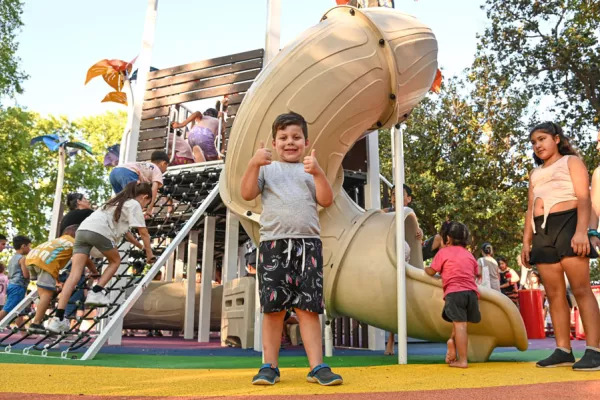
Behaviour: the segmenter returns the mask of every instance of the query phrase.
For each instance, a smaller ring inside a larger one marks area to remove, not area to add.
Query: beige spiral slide
[[[240,195],[240,180],[260,141],[271,144],[271,124],[277,115],[288,112],[301,113],[308,122],[310,143],[306,151],[316,150],[316,156],[334,189],[335,201],[329,208],[320,210],[324,256],[326,308],[329,316],[350,316],[373,326],[392,331],[397,330],[395,215],[373,210],[366,211],[357,206],[341,189],[343,178],[341,166],[345,154],[364,133],[381,127],[388,128],[406,119],[411,111],[424,97],[432,85],[437,69],[437,41],[431,30],[413,17],[391,9],[376,8],[360,10],[341,5],[328,11],[319,24],[308,30],[281,51],[263,70],[247,94],[236,117],[229,141],[226,167],[221,177],[220,192],[224,203],[241,218],[243,226],[256,242],[259,236],[260,197],[248,203]],[[407,270],[408,335],[412,337],[444,342],[450,335],[452,326],[441,318],[443,295],[441,281],[424,274],[420,244],[414,239],[417,227],[415,214],[409,211],[405,220],[407,238],[413,250]],[[481,288],[482,323],[469,325],[469,358],[473,361],[486,361],[494,348],[500,346],[515,346],[522,351],[528,347],[524,325],[517,309],[509,299],[497,292]]]

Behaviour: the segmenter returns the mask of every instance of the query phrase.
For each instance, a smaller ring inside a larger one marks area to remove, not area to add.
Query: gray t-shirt
[[[19,264],[20,259],[24,257],[23,255],[19,254],[15,254],[9,262],[8,267],[9,284],[17,285],[23,287],[27,287],[30,281],[24,277],[22,270]]]
[[[273,162],[269,165],[261,167],[258,180],[258,187],[262,194],[263,211],[260,217],[260,240],[265,241],[292,238],[320,238],[320,226],[318,217],[315,185],[313,176],[305,172],[303,163]]]
[[[478,264],[482,267],[487,266],[489,271],[490,281],[490,287],[495,290],[500,291],[499,268],[498,264],[494,258],[490,256],[486,256],[478,259]]]

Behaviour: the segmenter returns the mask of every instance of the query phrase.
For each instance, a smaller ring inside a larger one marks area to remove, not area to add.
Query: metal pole
[[[405,232],[404,221],[404,206],[396,206],[396,245],[397,267],[397,307],[398,329],[398,364],[407,364],[407,321],[406,298],[406,275],[404,255]],[[395,157],[394,161],[395,167],[395,194],[397,201],[403,198],[404,168],[403,141],[403,129],[397,129],[397,133],[395,144]]]
[[[396,149],[395,138],[396,130],[393,126],[390,130],[391,151],[392,163],[392,183],[393,185],[396,181],[396,166],[395,159]],[[402,198],[404,197],[399,197]]]
[[[136,161],[142,110],[143,106],[144,93],[146,89],[147,76],[150,68],[156,23],[158,0],[148,0],[141,51],[138,60],[138,69],[137,80],[134,92],[134,100],[133,115],[131,129],[127,142],[127,150],[125,162],[132,162]]]
[[[62,191],[64,183],[65,163],[65,150],[61,145],[58,150],[59,159],[58,160],[58,171],[57,178],[54,201],[53,202],[53,210],[49,235],[49,241],[57,237],[58,225],[59,218],[60,216],[62,196]]]
[[[267,0],[267,22],[265,44],[265,50],[264,57],[265,65],[267,64],[276,56],[280,49],[280,41],[281,25],[280,21],[281,11],[281,0]]]

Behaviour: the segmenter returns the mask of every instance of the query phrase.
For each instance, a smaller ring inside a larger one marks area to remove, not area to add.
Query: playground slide
[[[294,111],[303,115],[308,123],[310,145],[308,151],[315,149],[317,158],[334,189],[335,201],[331,207],[319,210],[324,248],[325,296],[329,316],[347,315],[374,326],[393,331],[397,329],[396,298],[396,267],[394,214],[386,214],[376,210],[363,211],[341,190],[343,175],[341,164],[345,154],[366,132],[380,128],[388,128],[406,119],[411,111],[424,97],[430,88],[437,70],[437,42],[431,30],[412,17],[391,9],[377,8],[359,10],[341,5],[328,11],[319,24],[307,31],[282,50],[262,71],[247,94],[238,112],[229,140],[227,161],[220,183],[220,194],[225,204],[239,216],[246,231],[257,241],[259,235],[260,197],[248,203],[240,196],[240,180],[260,141],[271,144],[271,123],[278,114]],[[407,266],[408,334],[412,337],[438,341],[447,340],[451,331],[451,324],[442,321],[443,292],[440,280],[424,275],[420,246],[413,241],[417,223],[413,213],[406,213],[407,238],[413,240],[410,264],[422,267]],[[482,323],[470,327],[470,360],[485,361],[496,346],[515,346],[521,350],[527,349],[525,329],[517,308],[501,294],[482,288],[481,293]]]

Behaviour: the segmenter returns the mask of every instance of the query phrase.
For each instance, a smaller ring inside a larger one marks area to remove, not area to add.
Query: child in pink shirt
[[[443,319],[454,324],[451,338],[447,341],[448,349],[445,361],[452,367],[467,368],[467,347],[468,343],[467,322],[476,323],[480,322],[481,318],[478,301],[479,295],[475,281],[478,271],[478,264],[474,257],[465,247],[470,239],[468,229],[463,223],[451,222],[443,227],[441,232],[443,248],[436,254],[430,267],[425,267],[425,272],[431,276],[440,273],[442,280],[445,304],[442,314]]]

